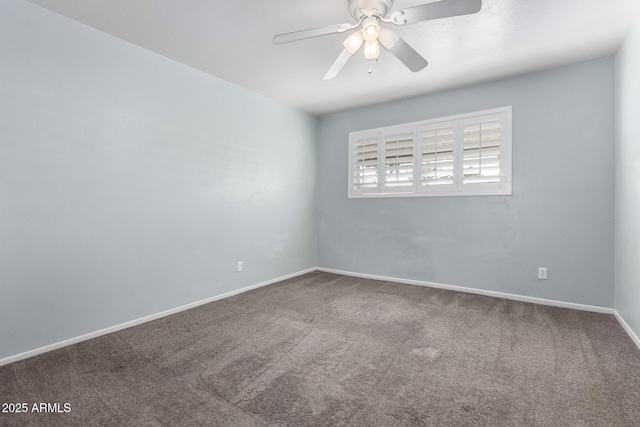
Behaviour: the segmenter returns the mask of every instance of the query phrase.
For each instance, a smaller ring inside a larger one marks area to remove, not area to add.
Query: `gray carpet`
[[[71,413],[0,414],[1,426],[126,426],[589,426],[640,426],[640,353],[613,316],[543,306],[455,292],[315,272],[0,368],[0,402],[50,402],[71,403]]]

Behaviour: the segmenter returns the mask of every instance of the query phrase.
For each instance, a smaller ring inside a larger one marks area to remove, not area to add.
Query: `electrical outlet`
[[[243,270],[243,261],[238,261],[237,266],[237,272],[242,272]]]
[[[538,279],[547,280],[547,268],[541,267],[539,267],[538,270]]]

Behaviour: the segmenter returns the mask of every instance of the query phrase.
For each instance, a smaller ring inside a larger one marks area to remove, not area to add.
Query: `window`
[[[350,133],[349,138],[349,197],[399,197],[485,195],[511,195],[511,106],[498,109]]]

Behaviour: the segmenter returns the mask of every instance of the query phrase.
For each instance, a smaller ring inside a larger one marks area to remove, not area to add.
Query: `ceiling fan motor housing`
[[[374,14],[378,14],[384,18],[393,5],[393,0],[348,0],[349,10],[355,20],[359,21],[362,16],[370,16]]]

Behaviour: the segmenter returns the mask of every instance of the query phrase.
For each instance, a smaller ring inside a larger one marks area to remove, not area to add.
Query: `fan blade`
[[[396,24],[410,24],[422,21],[462,15],[473,14],[479,12],[482,6],[482,0],[441,0],[439,1],[409,8],[396,12],[391,16]]]
[[[357,27],[359,24],[354,25],[346,23],[342,24],[310,29],[287,33],[276,35],[273,39],[273,44],[281,44],[314,37],[337,33],[341,33]]]
[[[380,28],[379,41],[382,46],[395,56],[409,68],[413,72],[420,71],[428,65],[427,61],[407,43],[393,31],[387,28]]]
[[[322,79],[325,80],[330,80],[336,77],[337,75],[352,56],[352,55],[345,47],[336,60],[323,76]]]

